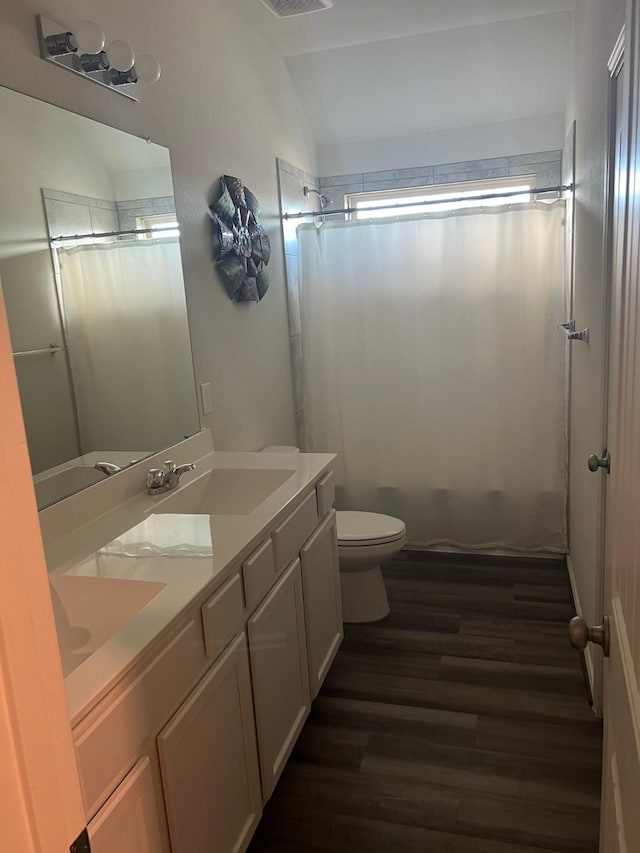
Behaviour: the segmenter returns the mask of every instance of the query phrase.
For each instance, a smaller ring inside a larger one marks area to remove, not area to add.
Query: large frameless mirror
[[[199,425],[169,153],[168,149],[0,86],[0,279],[9,323],[38,504],[40,509],[198,431]]]

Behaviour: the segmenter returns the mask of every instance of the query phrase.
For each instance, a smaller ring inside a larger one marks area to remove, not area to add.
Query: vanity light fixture
[[[126,42],[122,40],[113,40],[107,47],[107,53],[109,57],[112,68],[123,73],[128,71],[133,67],[135,59],[135,55],[131,46]]]
[[[159,79],[161,71],[159,63],[153,56],[146,54],[136,58],[133,48],[124,40],[113,40],[105,47],[106,37],[100,26],[92,21],[80,21],[73,30],[41,15],[36,15],[36,19],[41,58],[46,60],[133,100],[137,100],[136,94],[138,83],[151,84]]]

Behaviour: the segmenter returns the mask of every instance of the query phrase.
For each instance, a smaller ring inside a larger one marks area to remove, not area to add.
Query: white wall
[[[171,170],[165,167],[155,167],[147,169],[136,169],[113,172],[112,177],[114,192],[114,197],[116,201],[173,196],[173,188]]]
[[[320,149],[320,175],[383,170],[558,149],[563,145],[567,78],[569,74],[572,14],[564,12],[413,35],[403,38],[389,38],[382,30],[378,41],[287,57],[286,62]],[[358,148],[368,163],[364,166],[357,164]]]
[[[602,407],[604,350],[605,342],[603,333],[604,265],[603,233],[605,210],[604,184],[607,118],[608,60],[623,24],[625,0],[612,0],[606,4],[598,0],[581,0],[576,6],[576,26],[575,37],[576,63],[572,97],[567,112],[567,121],[576,120],[576,193],[574,315],[578,329],[590,327],[590,344],[572,346],[571,442],[569,508],[570,560],[578,606],[589,623],[595,624],[602,614],[598,583],[599,563],[599,535],[602,477],[589,472],[586,464],[589,454],[602,451],[603,436]]]
[[[265,444],[294,442],[295,433],[283,265],[277,229],[279,225],[275,156],[279,156],[315,172],[315,148],[282,60],[244,23],[225,0],[141,0],[136,4],[104,3],[92,0],[3,0],[0,12],[4,48],[0,62],[0,82],[170,147],[178,215],[181,225],[183,259],[197,379],[213,383],[214,415],[202,417],[203,425],[211,427],[218,448],[257,449]],[[274,250],[269,268],[272,287],[260,305],[231,304],[214,270],[210,252],[207,207],[209,192],[216,179],[224,173],[240,176],[263,204],[263,223],[270,233]],[[78,19],[90,18],[100,22],[110,39],[125,38],[139,51],[156,54],[164,70],[159,82],[142,93],[140,104],[134,103],[47,64],[39,59],[33,15],[39,12],[72,26]]]
[[[519,155],[535,152],[561,149],[565,138],[565,114],[561,112],[550,115],[531,117],[506,121],[428,131],[424,133],[334,144],[318,145],[318,172],[320,176],[338,175],[415,167]]]

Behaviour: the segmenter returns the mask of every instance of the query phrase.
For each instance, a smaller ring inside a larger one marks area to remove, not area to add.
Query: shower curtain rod
[[[518,190],[503,192],[488,193],[474,196],[461,196],[448,199],[431,200],[402,203],[391,205],[382,205],[369,207],[362,209],[350,207],[330,211],[324,210],[293,213],[283,213],[282,218],[286,220],[300,218],[359,213],[361,214],[370,211],[386,210],[392,212],[399,209],[414,207],[420,207],[438,204],[475,201],[480,201],[524,195],[524,194],[535,195],[553,192],[573,191],[574,184],[540,188],[533,188],[525,190]]]
[[[110,237],[143,234],[160,234],[164,231],[176,231],[176,225],[169,225],[163,227],[125,230],[71,235],[55,237],[51,238],[51,242],[56,243],[66,241],[74,241],[82,239]]]

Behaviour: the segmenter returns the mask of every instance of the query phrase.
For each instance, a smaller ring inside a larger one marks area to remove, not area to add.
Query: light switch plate
[[[204,415],[211,414],[213,406],[212,402],[211,387],[211,383],[202,383],[200,386],[202,413]]]

